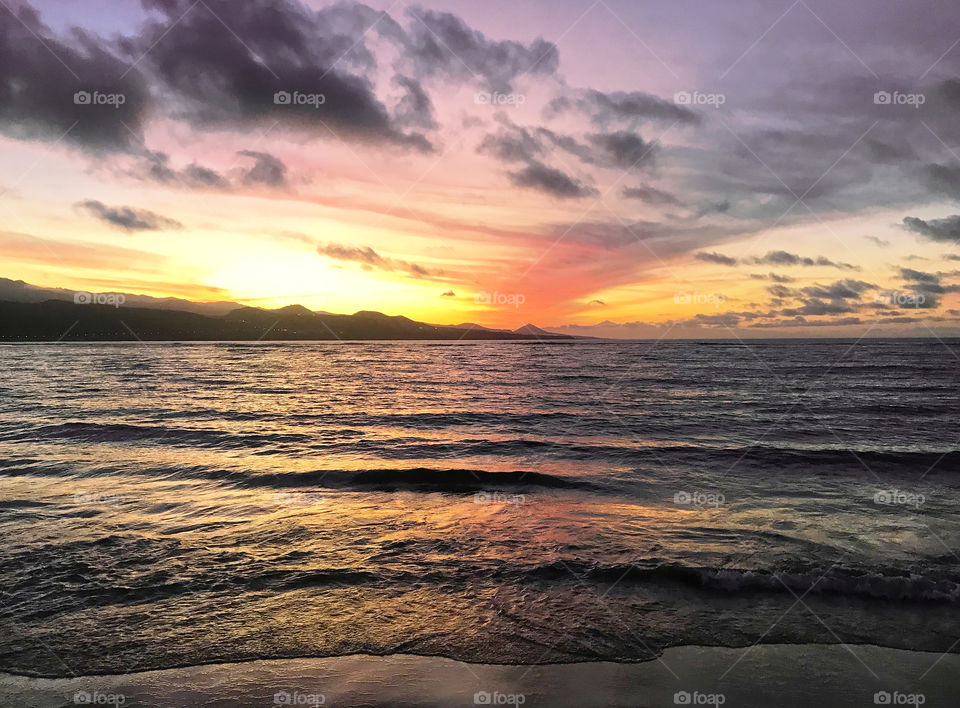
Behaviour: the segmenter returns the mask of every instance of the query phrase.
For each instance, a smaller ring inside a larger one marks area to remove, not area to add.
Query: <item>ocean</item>
[[[755,644],[863,644],[937,652],[958,651],[960,590],[960,343],[931,340],[584,342],[92,343],[0,346],[0,641],[0,671],[54,677],[139,671],[258,659],[413,654],[492,664],[650,661],[676,646],[746,647]]]

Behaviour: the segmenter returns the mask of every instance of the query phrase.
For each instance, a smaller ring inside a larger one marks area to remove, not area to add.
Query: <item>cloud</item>
[[[591,305],[606,306],[605,302],[599,299],[594,299],[586,304]]]
[[[943,242],[954,242],[960,239],[960,214],[940,219],[926,220],[914,217],[904,217],[903,222],[904,228],[912,232],[917,233],[931,240]]]
[[[846,279],[847,280],[837,281],[828,286],[816,285],[802,288],[801,292],[811,298],[824,298],[834,300],[839,300],[850,299],[859,300],[862,293],[872,289],[876,289],[876,285],[866,282],[858,280]]]
[[[935,164],[930,164],[924,167],[923,174],[926,184],[934,191],[951,197],[955,199],[960,199],[960,168]]]
[[[297,1],[249,0],[240,6],[228,0],[209,0],[194,10],[192,0],[143,0],[146,8],[164,16],[147,24],[141,34],[124,42],[131,53],[143,57],[144,71],[150,73],[181,119],[203,128],[232,129],[283,122],[286,126],[329,138],[331,130],[347,138],[427,151],[431,146],[421,134],[405,134],[392,119],[367,77],[375,67],[375,60],[364,44],[365,30],[370,28],[370,8],[357,4],[342,4],[314,11]],[[377,29],[401,42],[404,36],[393,21],[378,17]],[[230,31],[225,31],[221,17],[230,17]],[[168,31],[175,22],[176,32]]]
[[[140,71],[105,46],[95,36],[76,28],[69,40],[57,37],[40,19],[36,10],[26,3],[15,4],[14,9],[4,8],[0,12],[0,133],[16,139],[65,142],[97,153],[127,150],[138,143],[148,109],[149,92]]]
[[[727,256],[714,252],[699,252],[694,255],[696,259],[707,262],[729,266],[736,266],[738,262],[736,258]]]
[[[546,117],[552,117],[574,108],[589,115],[594,125],[605,126],[615,123],[633,125],[652,120],[684,123],[688,124],[697,123],[700,119],[697,113],[672,101],[668,101],[653,95],[641,92],[616,92],[606,93],[596,90],[589,89],[574,92],[574,96],[561,96],[550,102],[545,111]]]
[[[679,205],[680,201],[674,196],[664,191],[646,185],[642,185],[637,187],[623,187],[622,194],[625,198],[632,199],[637,199],[650,204],[658,204]]]
[[[646,142],[637,134],[626,131],[618,131],[613,133],[592,134],[587,136],[588,141],[600,152],[606,165],[623,169],[629,169],[644,164],[648,164],[653,161],[656,144]]]
[[[454,291],[452,290],[448,290],[448,291],[441,293],[441,297],[455,297],[456,295]]]
[[[151,231],[179,229],[183,228],[183,224],[178,221],[163,216],[151,211],[129,207],[109,207],[97,200],[87,200],[74,204],[76,208],[87,213],[104,222],[129,232],[136,231]]]
[[[832,267],[844,270],[860,270],[859,267],[848,263],[836,262],[822,256],[816,258],[804,257],[781,250],[767,252],[765,256],[752,258],[749,262],[760,265],[804,266],[809,267],[815,266]]]
[[[394,83],[404,89],[404,95],[395,109],[396,118],[402,125],[430,130],[437,128],[432,101],[418,80],[403,76],[395,76]]]
[[[593,187],[586,185],[558,170],[534,161],[521,170],[509,174],[511,181],[517,186],[537,190],[560,199],[573,198],[579,198],[598,195],[598,191]]]
[[[244,150],[237,153],[242,156],[249,157],[255,160],[255,164],[244,172],[243,179],[244,183],[254,185],[258,184],[273,187],[284,187],[287,183],[287,167],[282,161],[269,153],[248,150]]]
[[[883,240],[878,237],[870,235],[864,235],[863,238],[868,240],[872,242],[879,247],[884,248],[888,247],[891,243],[889,241]]]
[[[559,54],[554,44],[539,37],[528,45],[514,41],[494,41],[465,24],[462,19],[450,13],[419,9],[407,9],[413,20],[407,41],[406,56],[413,62],[417,76],[429,76],[440,74],[462,80],[481,78],[491,91],[510,91],[513,80],[524,73],[533,76],[554,74],[559,64]]]
[[[320,244],[316,251],[321,255],[336,260],[355,262],[362,264],[366,269],[374,268],[389,272],[404,270],[414,277],[425,277],[433,275],[440,275],[439,271],[435,273],[418,264],[399,259],[382,256],[369,246],[353,246],[336,243]]]

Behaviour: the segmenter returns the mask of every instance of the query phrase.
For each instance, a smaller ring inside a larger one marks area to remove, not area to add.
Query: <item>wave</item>
[[[553,580],[575,576],[603,583],[669,582],[704,588],[724,594],[741,595],[752,593],[793,593],[800,597],[806,594],[851,596],[891,601],[960,603],[960,575],[942,574],[938,576],[902,569],[873,568],[866,570],[837,567],[774,570],[702,567],[646,561],[637,564],[595,565],[576,560],[566,561],[558,560],[526,571],[526,575],[535,579]]]
[[[324,470],[254,473],[245,471],[220,469],[203,466],[133,467],[129,469],[103,468],[80,471],[58,464],[48,464],[32,459],[0,459],[0,476],[60,476],[75,475],[85,477],[112,476],[118,472],[142,475],[164,480],[177,479],[204,479],[229,483],[242,488],[267,488],[284,489],[305,487],[366,491],[417,491],[463,493],[509,489],[536,489],[579,490],[599,492],[607,490],[607,486],[586,479],[567,477],[532,471],[518,470],[498,472],[466,468],[430,468],[424,467],[351,470]]]

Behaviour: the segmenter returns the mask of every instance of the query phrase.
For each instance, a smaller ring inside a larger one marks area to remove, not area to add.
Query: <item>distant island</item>
[[[205,304],[134,296],[136,303],[127,301],[123,305],[74,302],[72,291],[35,288],[19,281],[0,281],[0,342],[113,341],[223,341],[292,340],[569,340],[578,338],[549,332],[529,324],[514,330],[493,329],[470,323],[451,326],[426,324],[401,316],[389,316],[378,312],[362,311],[349,315],[314,312],[300,305],[292,305],[274,310],[241,306],[235,303],[217,303],[205,308]],[[109,296],[92,297],[95,302]]]

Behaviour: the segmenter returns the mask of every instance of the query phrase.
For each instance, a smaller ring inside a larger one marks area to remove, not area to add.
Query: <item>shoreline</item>
[[[893,699],[923,696],[923,706],[953,705],[960,686],[960,655],[886,648],[873,645],[777,644],[739,648],[688,646],[667,648],[658,658],[630,663],[603,661],[556,664],[473,664],[449,658],[398,654],[384,656],[356,655],[322,658],[256,660],[162,669],[133,673],[67,678],[42,678],[0,672],[0,704],[39,708],[81,704],[155,706],[192,705],[329,705],[440,706],[485,704],[571,706],[664,706],[689,704],[739,706],[776,705],[780,708],[829,705],[874,706],[877,692],[887,692]]]

